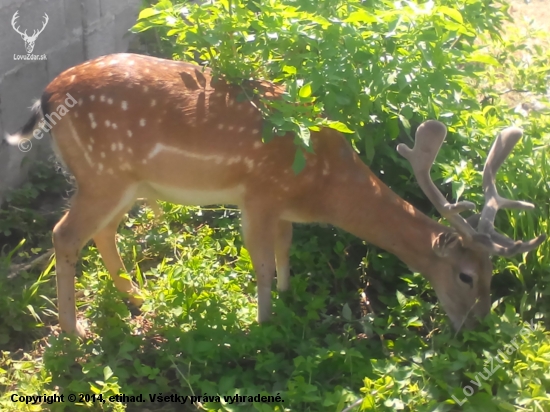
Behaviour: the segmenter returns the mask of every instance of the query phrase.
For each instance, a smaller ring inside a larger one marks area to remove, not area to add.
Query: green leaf
[[[468,59],[468,61],[482,63],[494,66],[500,66],[500,65],[499,61],[494,58],[493,56],[486,54],[473,54],[475,55],[471,55]]]
[[[107,381],[108,381],[111,376],[113,375],[113,371],[112,370],[109,366],[105,366],[103,370],[104,376],[104,380]]]
[[[352,320],[352,312],[350,307],[348,303],[345,303],[342,309],[342,316],[345,320],[350,321]]]
[[[396,293],[398,302],[399,302],[399,305],[403,307],[407,302],[407,299],[403,293],[398,290]]]
[[[302,86],[299,91],[299,95],[301,98],[305,98],[310,97],[312,92],[311,83],[307,83]]]
[[[377,22],[377,20],[375,16],[369,13],[365,10],[364,9],[360,9],[351,13],[350,14],[344,21],[344,22],[349,23],[373,23]]]
[[[297,71],[296,67],[292,66],[285,65],[282,69],[283,71],[284,72],[288,74],[296,75]]]
[[[448,16],[457,22],[462,24],[464,23],[462,14],[458,10],[445,6],[440,6],[438,9],[439,12]]]
[[[327,127],[328,127],[343,133],[355,133],[350,129],[349,129],[347,125],[341,122],[337,121],[329,121],[331,122],[327,122]]]
[[[371,165],[373,159],[375,154],[374,139],[368,136],[363,139],[364,142],[365,154],[368,166],[369,165]]]
[[[305,127],[302,123],[298,124],[299,130],[298,135],[300,139],[306,147],[310,147],[310,136],[311,134],[309,128]]]
[[[300,173],[304,168],[306,164],[306,160],[303,152],[302,149],[298,148],[297,149],[295,153],[295,156],[292,167],[293,170],[296,175]]]
[[[145,19],[146,19],[152,16],[160,14],[160,12],[159,11],[152,8],[147,8],[145,9],[144,9],[139,13],[138,20]]]

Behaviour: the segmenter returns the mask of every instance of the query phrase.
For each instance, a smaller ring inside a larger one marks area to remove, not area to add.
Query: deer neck
[[[435,256],[432,247],[432,241],[442,232],[451,230],[436,222],[399,197],[374,175],[370,169],[363,164],[362,177],[357,184],[338,184],[339,196],[330,196],[333,200],[330,223],[347,231],[362,239],[395,255],[412,269],[425,273],[433,265]],[[342,202],[342,197],[350,200]],[[342,190],[347,192],[343,197]]]

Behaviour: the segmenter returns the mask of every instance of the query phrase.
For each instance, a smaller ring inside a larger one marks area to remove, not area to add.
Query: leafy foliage
[[[238,212],[228,209],[204,210],[162,203],[164,215],[155,221],[150,209],[142,207],[130,214],[121,231],[119,245],[128,269],[132,270],[146,297],[141,316],[133,316],[113,286],[94,247],[86,248],[78,284],[80,310],[89,322],[93,338],[83,343],[56,333],[18,351],[17,328],[32,334],[56,322],[50,297],[54,296],[50,265],[32,282],[32,271],[19,280],[28,286],[22,294],[17,284],[0,280],[0,309],[10,317],[0,322],[0,335],[7,334],[0,362],[0,409],[7,411],[44,410],[178,410],[341,411],[355,403],[355,410],[395,411],[473,411],[550,410],[548,313],[549,247],[547,242],[535,252],[509,260],[496,260],[493,312],[486,321],[485,330],[454,335],[423,276],[408,271],[398,260],[335,229],[310,225],[296,228],[291,256],[293,271],[291,290],[275,300],[274,321],[260,328],[255,322],[255,286],[250,259],[238,232]],[[504,195],[528,200],[540,206],[536,212],[503,211],[497,223],[504,232],[518,239],[548,231],[548,171],[546,153],[550,120],[541,112],[514,112],[518,97],[528,93],[542,103],[546,101],[550,55],[548,34],[530,29],[519,34],[506,27],[506,6],[483,0],[416,2],[318,0],[216,1],[199,6],[163,0],[143,10],[134,31],[155,29],[161,40],[155,53],[208,64],[218,76],[243,86],[243,99],[252,96],[246,80],[263,78],[285,85],[287,92],[282,100],[261,102],[266,121],[265,139],[290,131],[297,133],[297,171],[300,167],[299,152],[309,149],[308,137],[317,127],[328,126],[354,131],[346,134],[363,157],[388,185],[424,210],[429,211],[402,160],[395,153],[396,142],[409,139],[417,124],[431,116],[447,123],[450,133],[433,173],[450,197],[482,202],[480,171],[495,132],[512,123],[523,126],[526,136],[499,173],[499,188]],[[114,401],[45,405],[25,405],[10,401],[12,394],[89,393],[103,396],[148,394],[219,395],[222,401],[197,404],[126,404]],[[236,404],[222,398],[233,395],[281,395],[281,402]],[[3,269],[27,250],[22,248],[2,257]]]

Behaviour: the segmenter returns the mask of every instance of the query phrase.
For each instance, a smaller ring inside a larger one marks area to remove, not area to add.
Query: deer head
[[[415,145],[412,150],[404,144],[398,145],[397,151],[410,162],[415,176],[422,190],[441,215],[448,220],[455,231],[442,233],[434,239],[433,246],[434,253],[441,259],[441,268],[437,265],[429,272],[434,272],[431,281],[442,304],[457,329],[464,325],[471,326],[475,317],[483,317],[490,311],[490,286],[492,275],[491,255],[508,256],[530,251],[538,247],[546,238],[545,234],[528,241],[515,241],[495,231],[494,224],[496,213],[500,208],[533,209],[534,205],[530,203],[505,199],[498,194],[495,183],[497,171],[522,136],[522,131],[515,127],[509,127],[500,133],[491,147],[483,171],[483,190],[485,197],[485,202],[481,213],[472,216],[466,220],[460,216],[461,212],[475,209],[475,205],[469,201],[449,204],[430,178],[430,169],[446,136],[446,129],[443,124],[435,121],[427,121],[417,129]]]
[[[417,128],[415,148],[399,145],[398,151],[409,160],[421,187],[440,213],[451,222],[453,228],[441,225],[420,212],[395,194],[371,172],[341,134],[329,128],[311,134],[312,153],[306,153],[306,167],[296,176],[292,170],[296,147],[290,134],[263,143],[261,137],[263,120],[255,101],[240,101],[241,88],[221,81],[213,81],[209,70],[191,64],[129,54],[118,54],[98,58],[65,71],[50,83],[33,109],[33,116],[19,133],[8,137],[8,142],[14,144],[38,132],[41,119],[51,128],[55,151],[75,177],[78,189],[69,211],[54,229],[60,324],[65,331],[84,335],[76,319],[74,277],[79,251],[89,239],[93,239],[118,289],[129,294],[136,305],[141,301],[136,286],[118,271],[125,270],[116,248],[115,237],[119,222],[137,198],[160,199],[190,205],[235,204],[241,208],[244,241],[255,268],[258,291],[258,321],[263,322],[271,316],[271,285],[275,271],[279,291],[289,288],[289,252],[292,236],[292,222],[322,222],[338,226],[394,254],[428,278],[456,328],[473,323],[475,316],[484,316],[490,309],[491,255],[509,256],[535,249],[544,239],[544,235],[528,242],[516,242],[494,231],[493,220],[499,207],[533,207],[526,203],[509,201],[500,197],[495,189],[495,175],[502,162],[522,133],[516,128],[505,129],[492,147],[485,167],[483,180],[486,202],[478,222],[464,220],[458,213],[474,207],[470,202],[449,204],[430,179],[430,169],[446,134],[445,125],[430,120]],[[278,98],[284,90],[265,83],[257,83],[267,98]]]
[[[16,22],[19,16],[19,11],[15,11],[17,12],[13,15],[11,23],[14,30],[21,35],[22,38],[25,42],[25,47],[28,54],[32,53],[35,45],[35,42],[40,33],[44,30],[49,20],[48,14],[44,13],[44,20],[42,28],[39,30],[34,30],[32,35],[27,35],[27,31],[21,32],[18,25],[16,27]]]

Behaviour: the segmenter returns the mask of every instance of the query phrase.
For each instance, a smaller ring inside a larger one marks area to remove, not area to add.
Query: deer
[[[45,28],[49,20],[49,17],[45,12],[43,18],[44,19],[42,28],[37,30],[33,30],[33,34],[29,36],[26,30],[23,32],[21,32],[17,24],[17,20],[19,17],[19,11],[16,11],[12,18],[11,24],[13,28],[17,33],[21,35],[22,38],[25,42],[25,47],[28,54],[32,53],[34,49],[35,45],[35,41]]]
[[[340,228],[395,255],[411,269],[422,274],[432,286],[454,329],[472,328],[490,312],[491,300],[492,256],[508,257],[536,249],[546,238],[545,233],[528,241],[516,241],[496,231],[494,221],[498,210],[503,208],[534,209],[534,204],[502,198],[496,189],[496,173],[522,135],[522,129],[510,126],[501,132],[492,146],[483,169],[484,204],[481,212],[465,220],[460,213],[476,209],[472,202],[449,203],[430,178],[430,171],[447,133],[446,125],[436,120],[427,120],[416,129],[414,148],[399,143],[397,150],[409,163],[420,188],[450,226],[442,224],[424,214],[396,194],[373,173],[340,132],[326,127],[311,133],[312,152],[305,152],[306,166],[297,175],[292,168],[296,147],[292,133],[264,142],[261,132],[264,122],[254,97],[240,101],[241,88],[213,75],[211,69],[190,63],[128,53],[103,56],[68,69],[53,80],[33,107],[31,117],[18,132],[4,137],[12,145],[34,136],[45,118],[53,121],[50,132],[55,153],[73,175],[77,186],[68,211],[53,228],[53,242],[56,256],[57,300],[60,328],[67,333],[84,337],[87,333],[78,320],[75,303],[75,272],[80,252],[89,240],[93,240],[115,285],[134,305],[139,306],[143,300],[138,287],[127,275],[117,247],[116,237],[119,224],[136,199],[161,200],[179,204],[203,206],[217,204],[236,205],[241,211],[243,243],[249,252],[257,282],[257,322],[267,322],[272,314],[272,284],[276,274],[277,289],[281,292],[290,289],[289,257],[294,223],[320,222]],[[270,98],[279,98],[284,90],[264,81],[259,91]],[[72,107],[62,116],[53,117],[62,107],[70,95]]]

